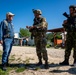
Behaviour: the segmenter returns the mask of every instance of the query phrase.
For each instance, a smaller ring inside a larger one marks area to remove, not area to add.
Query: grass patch
[[[0,69],[0,75],[9,75],[10,71],[18,69],[16,67],[14,68],[8,67],[6,71],[2,71],[4,70]]]
[[[39,68],[41,67],[36,67],[35,69],[36,71],[41,69]]]
[[[0,51],[0,62],[1,64],[2,56],[2,51]]]
[[[30,58],[30,60],[34,60],[34,58]]]
[[[7,67],[7,71],[3,71],[1,68],[0,66],[0,75],[9,75],[9,73],[13,70],[14,70],[18,73],[22,72],[26,69],[27,69],[25,66],[23,67],[18,68],[20,67]],[[11,62],[16,60],[15,58],[15,55],[11,55],[9,59],[10,61]],[[2,55],[2,51],[0,51],[0,62],[1,64]],[[18,57],[17,61],[19,61],[20,63],[21,59],[19,58]],[[26,63],[29,63],[29,59],[28,60],[27,58]]]
[[[2,51],[0,51],[0,58],[2,55]]]
[[[0,75],[9,75],[9,72],[7,71],[2,71],[0,68]]]
[[[20,67],[22,68],[19,68],[15,71],[18,73],[22,72],[27,68],[23,67]]]
[[[47,43],[46,48],[50,48],[52,46],[48,44]]]
[[[30,60],[30,58],[27,58],[24,62],[27,64],[29,64]]]
[[[12,55],[9,59],[11,62],[15,60],[15,55]]]
[[[11,62],[15,60],[15,58],[11,58],[9,59]]]
[[[19,58],[15,61],[21,62],[22,61],[21,58]]]

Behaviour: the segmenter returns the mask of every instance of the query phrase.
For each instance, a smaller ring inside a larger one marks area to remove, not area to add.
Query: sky
[[[28,26],[32,26],[34,17],[34,15],[32,11],[32,9],[40,9],[42,12],[42,16],[45,17],[48,23],[48,29],[51,29],[58,28],[62,27],[63,20],[67,19],[62,15],[65,11],[66,12],[69,14],[69,6],[72,5],[76,5],[76,0],[0,0],[0,22],[4,20],[5,18],[6,20],[6,14],[7,12],[11,12],[15,14],[13,21],[14,26],[14,30],[15,32],[19,32],[19,29],[22,28],[26,28],[27,24]]]

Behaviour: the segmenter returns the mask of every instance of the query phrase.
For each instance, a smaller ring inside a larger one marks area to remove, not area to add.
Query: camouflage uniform
[[[38,59],[42,59],[42,56],[44,60],[48,60],[47,52],[46,47],[47,42],[46,39],[46,34],[47,26],[46,19],[41,17],[39,18],[34,18],[34,22],[33,26],[36,26],[37,28],[40,27],[41,27],[41,28],[35,31],[34,34],[35,35],[34,38],[36,47],[36,51],[38,58]]]
[[[65,59],[62,63],[59,64],[64,65],[69,65],[69,57],[71,53],[72,48],[74,48],[73,56],[74,58],[74,63],[76,63],[76,16],[72,16],[74,17],[70,16],[70,18],[67,19],[67,21],[66,26],[64,23],[64,28],[65,28],[67,32],[66,39],[65,52],[65,57],[64,55]]]
[[[76,59],[76,32],[68,32],[67,35],[66,39],[66,43],[65,56],[65,60],[67,60],[68,62],[69,58],[69,57],[71,53],[72,48],[74,47],[74,49],[73,56],[75,61]]]
[[[65,56],[65,60],[69,60],[69,57],[71,53],[72,48],[74,48],[73,56],[75,61],[76,59],[76,16],[71,18],[73,22],[72,26],[70,23],[69,26],[66,28],[67,32],[66,43]]]
[[[35,15],[33,27],[36,29],[33,29],[32,34],[34,37],[36,47],[36,51],[39,61],[37,64],[37,66],[43,65],[42,64],[42,56],[45,61],[45,65],[44,65],[46,70],[47,69],[49,68],[48,63],[48,59],[46,47],[47,42],[46,38],[47,26],[48,25],[45,18],[41,17],[42,12],[40,12],[42,11],[38,9],[36,10],[33,9],[34,17]]]

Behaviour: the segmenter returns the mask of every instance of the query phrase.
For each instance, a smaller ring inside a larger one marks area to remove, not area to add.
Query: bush
[[[58,44],[53,48],[57,49],[61,47],[61,44]]]
[[[46,47],[49,48],[52,46],[49,44],[47,44]]]
[[[62,39],[62,36],[60,35],[56,35],[56,37],[54,38],[58,39]]]

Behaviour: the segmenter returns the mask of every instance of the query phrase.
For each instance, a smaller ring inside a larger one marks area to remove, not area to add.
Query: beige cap
[[[12,15],[10,16],[14,16],[16,15],[10,12],[7,12],[6,14],[7,16]]]

